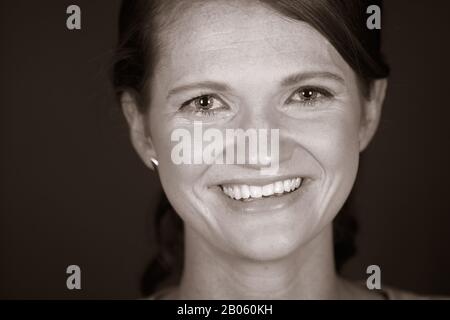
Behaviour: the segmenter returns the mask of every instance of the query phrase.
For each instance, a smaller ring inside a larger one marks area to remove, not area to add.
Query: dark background
[[[119,1],[65,0],[42,1],[0,0],[0,72],[1,138],[0,157],[0,298],[139,298],[139,280],[153,252],[150,219],[161,190],[156,176],[141,163],[131,146],[124,120],[119,112],[108,79],[109,62],[115,43]],[[450,180],[450,156],[448,139],[450,135],[449,42],[449,1],[423,1],[385,1],[383,17],[384,50],[392,67],[392,75],[379,132],[365,154],[355,190],[355,202],[360,228],[358,239],[358,254],[346,265],[344,274],[352,278],[366,279],[366,267],[374,263],[381,267],[383,284],[424,293],[450,294],[450,197],[448,184]],[[80,5],[82,12],[82,31],[66,30],[66,8],[72,4]],[[82,291],[66,290],[66,266],[78,264],[82,271]]]

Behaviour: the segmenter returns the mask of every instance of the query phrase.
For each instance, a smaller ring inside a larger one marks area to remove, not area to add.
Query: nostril
[[[247,148],[245,154],[245,159],[242,158],[235,163],[246,168],[257,170],[263,168],[276,166],[281,167],[283,163],[288,163],[293,157],[296,148],[299,148],[298,144],[294,141],[286,139],[281,140],[277,139],[273,139],[271,140],[267,140],[267,145],[263,146],[259,144],[257,149]]]

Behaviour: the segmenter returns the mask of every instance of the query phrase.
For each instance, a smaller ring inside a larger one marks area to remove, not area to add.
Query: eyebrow
[[[183,85],[170,90],[167,96],[168,99],[170,96],[178,94],[179,92],[191,90],[201,88],[206,88],[215,91],[231,91],[231,88],[227,85],[223,83],[212,81],[204,81],[200,82],[197,82],[190,84]]]
[[[340,84],[345,84],[345,82],[344,78],[339,75],[335,73],[329,72],[307,72],[305,73],[298,73],[290,75],[283,79],[281,83],[285,87],[297,84],[299,82],[311,79],[317,78],[330,79],[342,83]]]
[[[288,76],[284,78],[281,82],[281,87],[286,87],[294,85],[302,81],[317,78],[326,78],[345,84],[345,80],[342,77],[335,73],[329,72],[300,72]],[[189,84],[179,86],[170,90],[167,96],[167,99],[173,95],[175,95],[181,92],[200,88],[213,90],[214,91],[220,91],[222,92],[231,91],[231,87],[224,83],[212,81],[202,81]]]

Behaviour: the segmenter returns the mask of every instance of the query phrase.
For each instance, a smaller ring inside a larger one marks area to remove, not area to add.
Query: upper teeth
[[[243,199],[256,198],[260,198],[263,196],[271,196],[275,194],[281,194],[291,192],[299,188],[303,179],[298,177],[296,178],[283,180],[262,186],[249,185],[243,184],[237,184],[223,185],[222,188],[223,192],[230,197],[237,200]]]

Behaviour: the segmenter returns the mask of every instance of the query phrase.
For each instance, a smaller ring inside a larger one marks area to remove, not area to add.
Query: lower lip
[[[235,212],[248,213],[252,213],[271,212],[280,210],[284,209],[288,207],[298,200],[305,192],[310,182],[308,179],[304,179],[300,187],[292,192],[274,196],[257,198],[250,201],[235,200],[224,194],[220,187],[218,187],[218,191],[221,195],[227,207],[231,208],[231,210]]]

